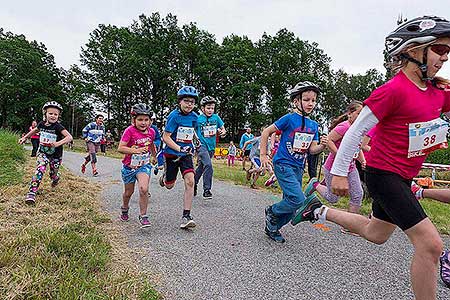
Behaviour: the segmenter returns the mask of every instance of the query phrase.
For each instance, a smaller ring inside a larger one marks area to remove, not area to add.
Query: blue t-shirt
[[[282,132],[278,149],[273,160],[274,163],[279,163],[297,166],[304,167],[305,163],[305,159],[312,141],[319,141],[319,136],[318,123],[308,118],[305,118],[305,127],[302,131],[302,116],[297,113],[288,113],[274,123],[277,129],[281,130]]]
[[[241,138],[240,143],[240,148],[242,149],[244,145],[247,141],[252,140],[254,137],[254,135],[250,133],[251,134],[245,133],[244,133]],[[249,143],[246,148],[242,150],[250,150],[252,148],[252,144],[250,143]]]
[[[209,151],[214,151],[216,146],[216,137],[217,129],[221,128],[224,124],[223,120],[216,114],[212,114],[209,118],[204,114],[200,114],[198,118],[197,134],[202,144],[206,146]]]
[[[153,124],[152,123],[151,127],[155,132],[155,138],[153,142],[155,146],[157,152],[158,151],[159,151],[161,144],[161,135],[159,131],[157,126]]]
[[[175,143],[181,147],[188,146],[192,146],[192,142],[194,135],[194,131],[197,126],[197,122],[198,116],[195,112],[191,112],[187,114],[182,113],[179,109],[174,109],[169,115],[166,123],[165,132],[171,133],[171,137]],[[179,152],[167,146],[164,151],[165,153],[180,156],[184,156],[188,154]]]

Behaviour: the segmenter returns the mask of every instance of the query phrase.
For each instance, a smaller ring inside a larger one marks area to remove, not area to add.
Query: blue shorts
[[[124,183],[124,184],[135,183],[136,179],[136,175],[139,173],[144,173],[148,175],[150,178],[152,168],[150,164],[146,164],[136,169],[131,168],[125,165],[124,164],[121,171],[122,179]]]
[[[257,157],[253,157],[252,159],[251,157],[251,162],[254,164],[255,168],[260,169],[261,167],[261,163],[259,158]]]

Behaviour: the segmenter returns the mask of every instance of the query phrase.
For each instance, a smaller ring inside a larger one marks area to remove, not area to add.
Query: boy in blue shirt
[[[302,178],[304,171],[306,156],[309,153],[313,154],[320,153],[325,148],[327,137],[322,135],[319,145],[319,131],[317,122],[312,120],[307,117],[313,110],[316,104],[316,99],[320,89],[316,84],[306,81],[297,84],[293,89],[289,91],[290,98],[295,108],[293,113],[288,113],[264,130],[262,134],[260,147],[261,151],[260,156],[261,163],[263,167],[270,166],[271,162],[267,152],[268,137],[278,130],[282,131],[279,147],[273,159],[274,170],[280,186],[283,192],[283,197],[281,201],[265,208],[266,221],[265,219],[265,232],[272,240],[282,243],[286,241],[280,232],[280,229],[289,222],[299,208],[306,205],[313,200],[314,195],[309,195],[308,189],[311,190],[311,187],[307,188],[303,194],[302,189]]]
[[[245,163],[246,161],[249,157],[252,146],[251,144],[247,144],[246,148],[245,146],[244,148],[244,144],[248,141],[253,139],[255,137],[254,136],[251,132],[251,128],[248,126],[245,127],[246,131],[241,137],[240,144],[239,148],[240,147],[243,152],[242,157],[243,160],[242,161],[243,170],[246,171],[245,167]]]
[[[218,115],[214,113],[216,103],[216,99],[209,96],[207,96],[201,99],[200,104],[202,113],[198,118],[197,129],[197,135],[202,145],[197,150],[199,165],[195,172],[194,196],[196,196],[198,182],[203,174],[203,199],[208,200],[212,199],[211,187],[212,187],[213,168],[211,160],[214,154],[216,145],[216,135],[218,132],[220,136],[224,136],[226,132],[223,121]]]
[[[196,226],[195,222],[190,214],[194,190],[194,169],[192,155],[193,149],[192,145],[197,125],[198,115],[192,111],[198,98],[198,94],[195,88],[191,86],[184,86],[178,91],[177,96],[179,103],[179,107],[171,112],[168,117],[163,134],[163,140],[166,145],[164,150],[165,164],[165,173],[160,179],[160,185],[170,189],[175,185],[176,178],[179,170],[182,174],[185,188],[183,200],[183,213],[180,228],[185,229],[191,228]]]

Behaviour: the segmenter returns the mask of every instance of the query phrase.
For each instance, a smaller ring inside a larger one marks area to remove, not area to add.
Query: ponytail
[[[357,100],[352,100],[348,105],[346,108],[346,112],[343,114],[332,120],[329,130],[331,131],[333,129],[340,123],[348,119],[348,114],[355,111],[361,106],[363,106],[363,104],[361,101]]]

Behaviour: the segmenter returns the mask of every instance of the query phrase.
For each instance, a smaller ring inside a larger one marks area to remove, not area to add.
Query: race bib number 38
[[[295,152],[306,152],[309,148],[313,140],[314,134],[304,133],[300,132],[296,132],[294,137],[293,150]]]
[[[194,128],[192,127],[187,127],[179,126],[177,132],[176,137],[176,141],[179,142],[187,143],[191,143],[193,139],[194,132]]]
[[[422,156],[427,154],[435,150],[449,147],[448,146],[447,139],[447,135],[449,124],[445,121],[439,118],[433,120],[428,122],[424,122],[414,123],[409,124],[409,139],[408,158],[413,157]]]
[[[206,137],[212,137],[216,135],[217,128],[216,125],[207,125],[203,126],[203,136]]]

